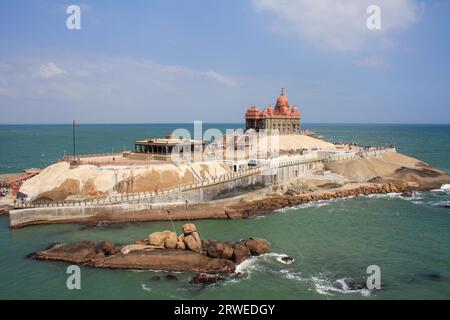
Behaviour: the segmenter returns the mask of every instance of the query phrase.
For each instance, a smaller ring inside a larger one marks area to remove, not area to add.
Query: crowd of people
[[[353,147],[359,147],[368,149],[373,148],[383,149],[388,148],[393,148],[396,146],[393,144],[391,144],[385,147],[374,145],[367,145],[365,146],[360,144],[356,142],[349,142],[333,141],[332,143],[335,145],[341,145],[349,147],[355,146]]]
[[[10,190],[9,187],[1,187],[0,190],[0,197],[4,197],[9,194]]]
[[[376,150],[384,150],[390,148],[395,148],[395,145],[393,144],[390,145],[385,147],[381,146],[371,145],[367,145],[365,146],[358,143],[352,142],[348,143],[342,142],[333,141],[335,142],[331,142],[335,145],[339,145],[348,147],[349,149],[356,148],[363,151]]]

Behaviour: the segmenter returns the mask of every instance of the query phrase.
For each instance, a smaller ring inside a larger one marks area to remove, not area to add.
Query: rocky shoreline
[[[338,187],[328,188],[329,184],[324,185],[324,188],[310,192],[304,192],[290,189],[283,193],[274,194],[263,199],[259,199],[251,201],[245,201],[230,207],[227,213],[230,216],[243,218],[266,213],[287,207],[295,206],[310,202],[346,198],[363,195],[396,193],[400,193],[406,196],[411,196],[414,191],[426,191],[440,188],[442,185],[450,183],[450,175],[447,173],[420,162],[420,166],[413,168],[401,167],[392,174],[383,178],[379,177],[372,178],[368,181],[359,183],[348,183]]]
[[[336,199],[350,198],[356,196],[365,196],[374,194],[402,193],[406,196],[411,196],[412,192],[418,189],[416,184],[374,183],[363,183],[350,186],[341,187],[325,191],[323,190],[310,193],[295,195],[274,195],[261,200],[257,200],[240,204],[233,207],[227,212],[235,216],[240,216],[243,218],[263,214],[283,208],[297,206],[306,203],[318,201],[324,201]]]
[[[98,243],[88,240],[65,244],[53,244],[43,251],[30,254],[29,258],[39,260],[52,260],[84,265],[96,268],[129,269],[150,270],[182,272],[209,273],[235,273],[236,265],[253,256],[264,254],[270,252],[270,246],[267,240],[259,238],[253,238],[234,242],[228,241],[224,242],[215,240],[202,240],[194,224],[184,224],[183,233],[179,235],[171,231],[156,232],[149,235],[146,239],[138,240],[131,244],[125,245],[115,245],[108,241]],[[193,282],[210,281],[211,279],[204,277],[198,277]]]

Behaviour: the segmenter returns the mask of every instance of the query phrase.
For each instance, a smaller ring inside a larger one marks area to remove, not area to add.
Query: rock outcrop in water
[[[219,276],[215,276],[203,274],[197,274],[197,275],[193,277],[190,281],[191,284],[199,284],[206,285],[213,284],[219,281],[225,280],[225,278]]]
[[[86,240],[67,244],[54,244],[45,250],[31,255],[32,259],[47,260],[55,260],[78,264],[83,264],[99,268],[136,269],[207,273],[234,273],[237,264],[252,256],[270,252],[270,245],[266,240],[259,238],[252,238],[234,243],[209,240],[202,241],[194,224],[184,224],[183,229],[183,235],[177,236],[175,232],[166,231],[153,233],[146,239],[139,240],[132,244],[126,245],[114,245],[108,241],[104,241],[98,244],[93,241]],[[185,249],[175,249],[180,238],[184,238]],[[206,280],[198,278],[198,283]]]

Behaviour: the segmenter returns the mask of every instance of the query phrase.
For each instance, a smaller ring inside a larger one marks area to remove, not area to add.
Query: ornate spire
[[[282,88],[281,91],[281,95],[284,95],[284,88]]]

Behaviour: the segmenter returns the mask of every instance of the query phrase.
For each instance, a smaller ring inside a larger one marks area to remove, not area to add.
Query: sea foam
[[[323,295],[332,295],[332,293],[342,293],[340,294],[358,293],[365,297],[370,296],[370,290],[364,289],[350,290],[346,282],[346,278],[337,279],[334,283],[339,286],[334,285],[333,282],[323,275],[319,275],[321,276],[311,277],[311,281],[313,282],[316,292]]]
[[[450,184],[444,184],[438,189],[433,189],[430,191],[435,192],[441,192],[450,193]]]

